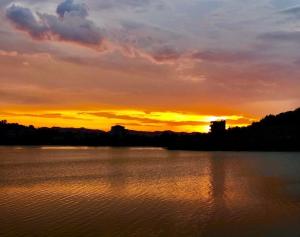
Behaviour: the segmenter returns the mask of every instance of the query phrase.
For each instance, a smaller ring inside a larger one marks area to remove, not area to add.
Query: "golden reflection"
[[[44,195],[44,194],[51,195],[59,195],[66,196],[70,195],[74,196],[95,198],[99,196],[110,198],[121,198],[134,199],[141,196],[149,198],[159,199],[171,201],[208,201],[210,198],[210,180],[209,176],[202,176],[198,177],[184,177],[179,180],[169,179],[163,179],[158,182],[154,180],[147,180],[135,182],[122,183],[122,185],[118,185],[109,181],[104,181],[104,180],[84,182],[75,183],[71,183],[67,185],[62,185],[55,183],[42,184],[30,186],[30,189],[26,186],[14,186],[5,188],[4,192],[12,196],[16,193],[22,193],[22,197],[33,193]]]

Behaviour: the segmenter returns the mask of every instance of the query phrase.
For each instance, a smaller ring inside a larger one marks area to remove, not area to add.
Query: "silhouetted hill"
[[[0,144],[5,145],[89,145],[98,145],[100,141],[104,140],[106,133],[100,130],[95,130],[80,128],[64,128],[54,127],[50,128],[44,127],[40,128],[36,128],[33,126],[25,126],[14,123],[12,124],[1,121],[0,124]]]
[[[232,147],[236,146],[238,148],[240,145],[242,149],[247,149],[254,150],[252,149],[263,150],[300,150],[300,107],[294,111],[287,112],[276,115],[269,115],[264,118],[260,121],[256,122],[249,126],[244,128],[235,128],[227,130],[228,141]]]
[[[152,146],[165,147],[169,149],[198,150],[253,150],[296,151],[300,151],[300,108],[293,111],[286,112],[276,115],[268,115],[260,121],[253,124],[247,127],[233,127],[223,131],[218,129],[216,133],[178,133],[170,131],[156,132],[148,132],[128,130],[120,125],[114,126],[110,132],[81,128],[61,128],[57,127],[47,128],[36,128],[33,126],[25,126],[17,124],[11,124],[4,121],[0,121],[0,145],[65,145],[106,146]],[[217,121],[213,126],[219,126]],[[222,125],[224,121],[219,122]]]
[[[256,122],[249,126],[245,127],[238,127],[230,128],[222,134],[211,134],[211,133],[201,137],[196,143],[189,143],[185,141],[178,143],[174,143],[168,148],[173,149],[200,150],[256,150],[277,151],[281,150],[300,151],[300,107],[298,109],[276,115],[269,115],[258,122]]]

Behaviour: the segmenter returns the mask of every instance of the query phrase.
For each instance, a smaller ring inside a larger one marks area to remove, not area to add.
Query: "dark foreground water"
[[[156,149],[126,148],[78,148],[66,147],[62,148],[50,147],[35,148],[13,147],[0,147],[0,236],[56,237],[86,237],[90,236],[101,237],[129,236],[148,237],[190,237],[213,236],[228,237],[271,237],[275,236],[290,237],[300,237],[300,153],[195,152],[171,151]]]

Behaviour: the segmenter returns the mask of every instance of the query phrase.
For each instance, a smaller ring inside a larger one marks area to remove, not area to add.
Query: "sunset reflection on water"
[[[297,225],[300,218],[300,160],[296,160],[300,153],[254,153],[169,151],[158,149],[95,148],[73,149],[69,147],[65,149],[50,149],[30,148],[18,149],[3,147],[0,151],[0,170],[1,174],[0,187],[0,218],[1,236],[205,236],[283,236],[287,232],[291,236],[299,236],[300,229]]]

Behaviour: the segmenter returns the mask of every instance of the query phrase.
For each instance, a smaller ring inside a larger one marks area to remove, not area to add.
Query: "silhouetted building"
[[[216,135],[224,134],[226,130],[226,121],[224,120],[220,120],[222,121],[212,121],[210,124],[210,133]]]
[[[111,135],[116,136],[121,136],[125,135],[127,131],[125,127],[120,125],[114,125],[116,126],[112,126],[110,132]]]

